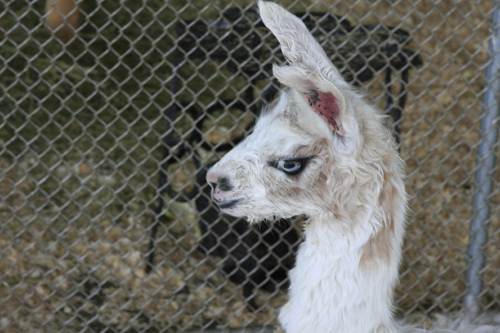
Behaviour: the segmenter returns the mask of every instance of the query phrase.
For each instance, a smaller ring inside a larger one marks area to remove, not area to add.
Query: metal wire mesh
[[[246,135],[272,82],[269,65],[282,60],[277,44],[261,24],[253,1],[80,1],[48,0],[46,9],[41,1],[15,0],[0,2],[0,146],[0,332],[72,331],[105,332],[165,332],[275,324],[278,309],[286,299],[286,272],[292,265],[300,231],[285,220],[275,226],[248,226],[245,221],[223,217],[211,203],[202,179],[207,165],[221,157],[240,137]],[[474,1],[284,0],[279,3],[302,16],[345,75],[367,93],[367,97],[383,109],[407,92],[407,99],[401,121],[401,153],[407,164],[411,212],[396,300],[400,314],[408,317],[460,310],[466,288],[464,274],[468,266],[466,254],[480,124],[492,1]],[[481,312],[499,310],[500,197],[499,174],[496,168],[490,224]],[[159,226],[153,248],[149,247],[152,226]],[[156,255],[151,267],[147,262],[153,249]],[[401,73],[410,72],[407,83]]]

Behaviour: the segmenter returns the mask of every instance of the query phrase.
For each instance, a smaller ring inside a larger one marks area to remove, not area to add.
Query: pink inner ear
[[[331,94],[320,92],[315,91],[313,95],[310,95],[303,93],[302,94],[306,99],[309,104],[316,113],[324,120],[329,124],[330,130],[335,131],[341,136],[344,136],[344,131],[339,121],[340,110],[337,103],[336,99]]]

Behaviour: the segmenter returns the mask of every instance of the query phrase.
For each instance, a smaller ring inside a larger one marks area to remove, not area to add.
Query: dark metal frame
[[[173,95],[180,91],[180,66],[186,53],[191,58],[209,58],[216,61],[225,61],[230,70],[242,73],[253,79],[243,95],[245,103],[230,101],[215,102],[206,111],[206,115],[227,105],[245,111],[254,101],[254,85],[259,80],[271,77],[271,75],[258,75],[260,71],[271,73],[270,63],[262,67],[254,65],[238,69],[237,63],[247,56],[258,59],[261,48],[254,50],[258,46],[262,46],[262,37],[250,28],[250,36],[245,36],[253,44],[248,48],[254,52],[250,55],[245,53],[235,54],[225,51],[229,48],[214,44],[222,38],[212,35],[218,33],[224,37],[222,43],[226,42],[232,46],[241,41],[237,28],[232,29],[233,25],[243,24],[241,17],[249,14],[258,17],[258,10],[254,7],[243,12],[233,8],[223,12],[219,20],[206,22],[202,20],[185,22],[179,21],[176,28],[179,38],[174,55],[174,73],[170,89]],[[168,183],[167,170],[174,156],[181,156],[188,151],[192,152],[193,160],[197,170],[202,166],[193,142],[200,142],[205,148],[214,149],[201,139],[202,125],[208,116],[200,114],[193,106],[184,110],[194,116],[196,129],[187,139],[174,139],[172,125],[179,110],[175,101],[165,110],[166,128],[163,144],[162,162],[159,177],[157,203],[154,212],[149,247],[149,257],[145,272],[150,273],[154,267],[154,262],[157,233],[166,193],[176,201],[185,202],[193,200],[200,191],[196,186],[187,194],[174,191]],[[385,67],[385,88],[386,114],[392,117],[396,141],[399,147],[401,140],[401,119],[407,98],[407,88],[410,69],[420,65],[422,61],[419,55],[398,46],[394,49],[380,47],[375,51],[382,52],[386,64],[377,63],[378,67]],[[403,44],[409,44],[409,34],[401,29],[381,26],[361,26],[358,31],[354,30],[346,20],[330,14],[318,13],[302,13],[297,15],[303,19],[310,29],[317,25],[335,31],[329,31],[326,37],[341,34],[366,33],[366,38],[371,38],[370,33],[381,33],[400,37]],[[361,63],[348,63],[350,73],[358,73],[352,76],[354,84],[359,84],[373,77],[370,60]],[[401,70],[401,84],[396,103],[392,91],[392,73]],[[214,151],[225,151],[230,149],[243,139],[245,135],[219,146]],[[263,102],[272,100],[278,90],[273,83],[264,93]],[[249,110],[257,115],[258,106],[254,105]],[[261,21],[253,21],[254,27],[262,26]],[[316,39],[325,30],[314,33]],[[253,125],[253,122],[246,127],[246,134]],[[177,149],[176,154],[172,155],[173,148]],[[366,58],[371,59],[371,55],[367,53]],[[365,45],[362,40],[359,45]],[[398,57],[398,61],[392,61]]]

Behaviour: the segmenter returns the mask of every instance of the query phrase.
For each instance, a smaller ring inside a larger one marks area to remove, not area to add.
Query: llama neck
[[[305,227],[305,240],[298,251],[296,266],[290,273],[291,282],[289,303],[284,306],[280,314],[280,321],[287,333],[302,332],[367,332],[393,332],[394,326],[391,316],[393,288],[397,280],[397,270],[402,234],[392,238],[392,247],[395,251],[386,258],[375,255],[366,255],[374,238],[374,230],[365,226],[381,225],[375,221],[366,221],[355,227],[326,217],[311,219]]]

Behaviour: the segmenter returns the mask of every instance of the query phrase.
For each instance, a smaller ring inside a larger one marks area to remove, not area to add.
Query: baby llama
[[[307,214],[309,220],[304,224],[305,239],[298,252],[295,266],[290,272],[289,302],[282,308],[279,317],[282,328],[288,333],[360,333],[427,332],[412,326],[402,326],[393,319],[393,290],[398,280],[398,270],[405,227],[406,197],[403,179],[405,175],[404,168],[383,115],[367,103],[342,77],[300,19],[273,3],[259,2],[260,13],[264,23],[278,39],[289,66],[273,68],[274,76],[286,87],[279,97],[260,117],[252,134],[209,170],[207,180],[211,186],[213,199],[225,213],[252,221],[271,220]],[[490,326],[470,326],[454,323],[454,329],[436,328],[431,332],[500,332]]]

